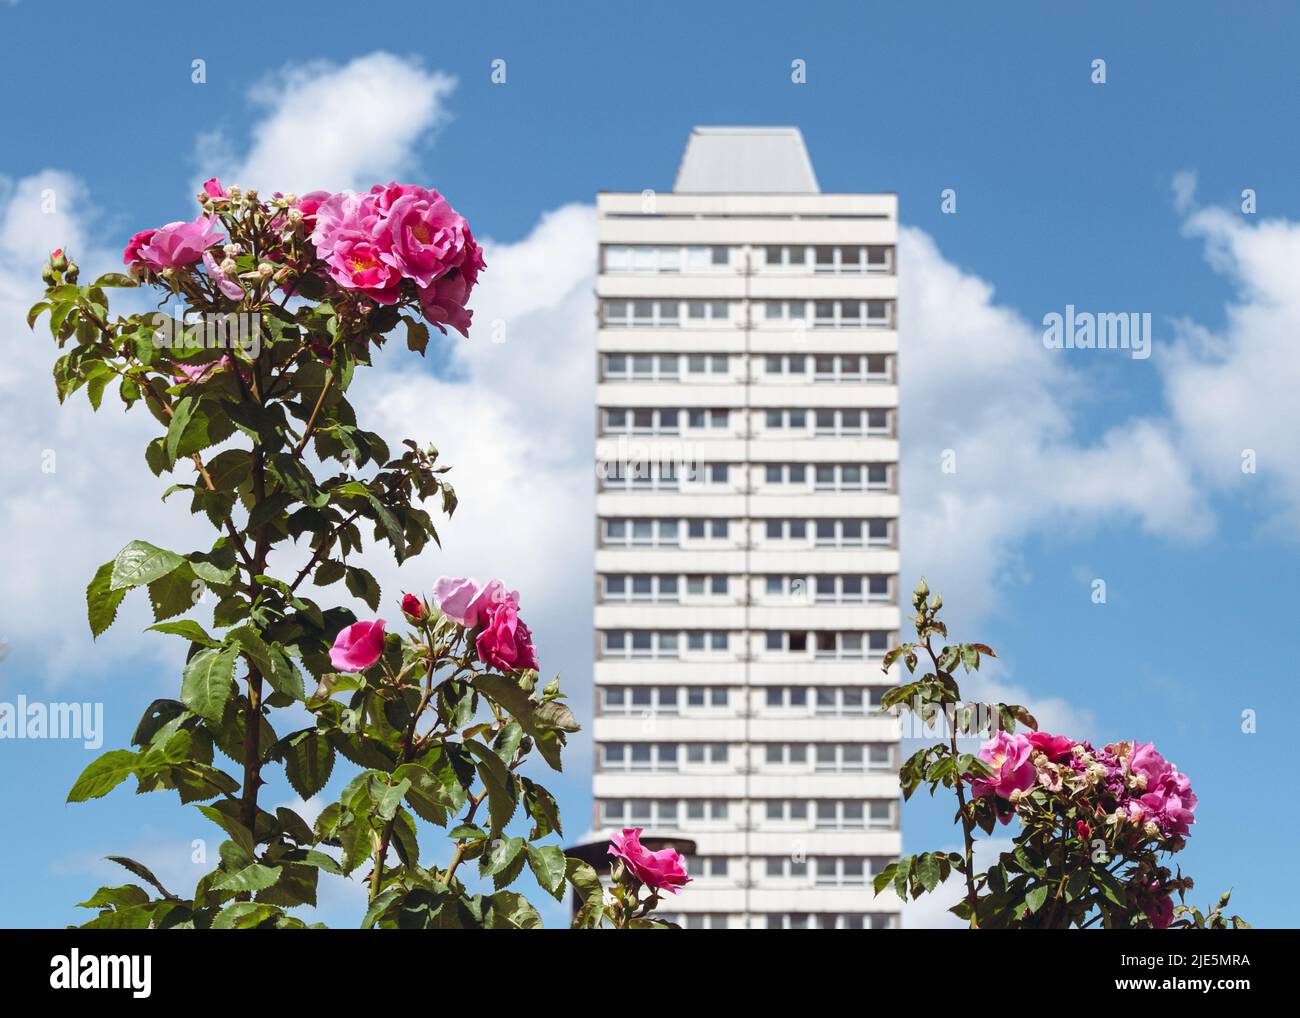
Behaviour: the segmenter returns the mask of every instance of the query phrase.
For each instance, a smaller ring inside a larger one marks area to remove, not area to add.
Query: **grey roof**
[[[819,193],[819,188],[800,130],[793,127],[697,127],[692,130],[678,172],[674,188],[675,193]]]

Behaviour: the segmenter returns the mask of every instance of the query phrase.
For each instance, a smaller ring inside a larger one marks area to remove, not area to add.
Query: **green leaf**
[[[204,588],[187,562],[182,566],[147,584],[155,621],[161,621],[191,610],[197,605],[196,593],[201,593]]]
[[[1025,905],[1031,912],[1036,914],[1042,907],[1046,900],[1049,889],[1046,884],[1039,884],[1029,890],[1025,896]]]
[[[233,690],[234,670],[238,655],[238,646],[229,646],[222,648],[206,648],[193,655],[184,669],[181,694],[181,699],[192,711],[210,721],[219,723]]]
[[[119,784],[134,773],[140,755],[127,750],[112,750],[103,754],[85,768],[74,784],[67,797],[67,802],[79,802],[104,796]]]
[[[258,891],[272,886],[279,880],[282,871],[280,866],[270,866],[254,863],[232,873],[226,873],[211,884],[212,889],[240,892]]]
[[[393,550],[397,562],[401,563],[406,556],[406,545],[402,529],[395,515],[374,494],[367,490],[367,498],[374,511],[377,524],[382,528]]]
[[[496,838],[491,841],[481,856],[479,863],[479,874],[484,877],[492,876],[507,868],[516,858],[524,847],[525,841],[518,836],[508,838]]]
[[[933,854],[927,853],[917,857],[915,868],[916,875],[927,892],[933,891],[941,883],[941,878],[938,860]]]
[[[492,833],[497,834],[504,828],[514,814],[517,803],[517,790],[513,776],[497,754],[485,745],[474,740],[467,740],[463,746],[478,758],[477,769],[488,791],[488,802]]]
[[[592,866],[576,858],[566,858],[566,876],[569,883],[577,893],[580,903],[572,922],[573,928],[591,928],[599,925],[603,914],[604,890],[598,875]]]
[[[221,911],[212,922],[211,929],[246,929],[255,927],[266,921],[283,915],[280,909],[271,905],[254,902],[235,902]]]
[[[327,784],[335,761],[335,750],[328,740],[314,730],[309,730],[306,735],[293,741],[286,747],[284,759],[287,777],[292,787],[304,801],[309,799]]]
[[[111,561],[101,565],[86,590],[88,618],[93,637],[97,638],[115,621],[117,610],[126,594],[125,588],[115,590],[111,588],[111,580],[115,564]]]
[[[256,629],[249,624],[230,631],[227,638],[238,644],[257,668],[263,677],[279,692],[296,700],[305,700],[305,692],[301,675],[286,654],[280,649],[266,643]]]
[[[149,583],[173,571],[185,561],[182,557],[143,541],[132,541],[115,558],[111,571],[110,590],[123,590]]]
[[[348,567],[346,574],[346,586],[349,592],[363,601],[374,611],[378,611],[381,597],[381,591],[379,585],[371,573],[363,568],[355,567]]]
[[[149,630],[171,635],[180,636],[204,647],[220,647],[221,643],[208,634],[198,622],[186,619],[168,622],[163,622],[150,627]]]
[[[562,849],[554,845],[540,846],[529,844],[527,848],[528,863],[541,887],[558,900],[563,901],[565,881],[565,859]]]
[[[486,899],[485,903],[491,907],[491,928],[536,929],[542,928],[542,920],[535,908],[520,894],[510,891],[498,891]]]
[[[167,462],[169,466],[175,462],[179,445],[196,407],[197,402],[194,397],[186,396],[177,401],[173,408],[173,412],[168,427],[165,444]]]

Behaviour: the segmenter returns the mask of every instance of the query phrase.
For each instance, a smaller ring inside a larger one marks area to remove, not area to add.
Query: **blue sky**
[[[1278,652],[1296,617],[1300,480],[1295,401],[1300,247],[1297,122],[1300,76],[1292,51],[1300,14],[1284,3],[1142,9],[1103,3],[1045,12],[1041,4],[959,5],[595,4],[455,6],[388,3],[372,25],[352,7],[323,3],[166,10],[147,17],[89,8],[73,17],[26,0],[0,7],[0,50],[12,100],[0,116],[0,314],[15,351],[0,372],[0,518],[16,549],[0,589],[0,699],[92,699],[106,704],[106,747],[123,745],[146,702],[175,688],[174,659],[127,617],[98,653],[91,651],[78,596],[96,566],[130,539],[179,533],[142,466],[142,422],[56,410],[47,372],[53,354],[15,315],[39,286],[33,253],[61,238],[105,263],[136,228],[191,216],[195,180],[284,163],[332,188],[394,175],[438,186],[491,244],[480,318],[512,323],[505,346],[448,345],[418,369],[395,350],[361,391],[386,433],[426,431],[455,464],[464,517],[445,530],[447,553],[391,575],[409,589],[455,569],[517,578],[548,669],[560,671],[581,713],[590,706],[590,289],[594,192],[668,187],[693,124],[793,124],[801,127],[823,189],[898,191],[903,224],[903,399],[905,583],[924,569],[966,635],[993,644],[1004,660],[990,680],[1093,741],[1151,739],[1190,776],[1201,799],[1193,838],[1179,860],[1205,901],[1234,886],[1236,907],[1258,925],[1294,925],[1291,891],[1255,861],[1296,834],[1273,786],[1284,770],[1293,683]],[[169,799],[118,792],[89,806],[61,804],[90,753],[56,742],[0,742],[3,812],[15,833],[0,846],[0,925],[62,925],[78,917],[71,905],[114,876],[94,858],[123,851],[183,876],[191,839],[212,833]],[[1156,351],[1146,362],[1098,351],[1046,352],[1038,341],[1042,315],[1065,308],[1152,313]],[[573,835],[590,816],[588,744],[580,739],[557,787]],[[349,146],[308,139],[286,149],[269,126],[319,105]],[[908,805],[904,846],[917,851],[954,840],[944,809]],[[25,213],[36,184],[52,184],[67,201],[54,224]],[[958,477],[939,476],[937,452],[957,449]],[[1236,455],[1257,449],[1260,472],[1242,476]],[[58,473],[40,473],[39,452],[59,450]],[[324,914],[342,923],[352,907],[344,894]],[[957,190],[957,215],[940,213],[942,189]],[[1091,579],[1106,579],[1107,604],[1090,603]],[[1258,215],[1240,213],[1242,189],[1257,192]],[[807,61],[807,84],[791,83],[791,60]],[[1242,710],[1257,711],[1258,733],[1241,733]],[[1089,81],[1094,58],[1106,60],[1106,84]],[[506,60],[506,84],[489,80],[494,59]],[[206,61],[206,84],[191,83],[193,59]],[[1196,178],[1176,202],[1175,175]],[[547,449],[528,433],[553,428]],[[104,494],[104,472],[125,492]]]

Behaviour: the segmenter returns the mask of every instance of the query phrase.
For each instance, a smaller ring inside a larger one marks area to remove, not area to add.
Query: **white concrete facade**
[[[900,903],[890,891],[874,896],[870,875],[899,854],[899,726],[873,706],[898,676],[881,672],[882,651],[897,642],[900,625],[898,564],[897,201],[893,194],[820,194],[799,133],[791,129],[697,129],[677,181],[690,181],[689,192],[599,194],[599,240],[596,440],[595,831],[634,826],[696,840],[688,891],[662,907],[687,926],[897,928]],[[727,167],[754,150],[774,155],[770,194],[761,168],[749,164],[729,194]]]

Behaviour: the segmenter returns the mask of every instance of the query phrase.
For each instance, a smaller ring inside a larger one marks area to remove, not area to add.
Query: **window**
[[[603,411],[605,432],[611,434],[675,435],[680,432],[680,419],[682,411],[675,408],[638,408],[634,409],[612,408]]]
[[[807,536],[807,521],[801,520],[768,519],[765,523],[765,536],[768,541],[805,541]]]
[[[809,358],[805,355],[798,354],[766,355],[764,361],[764,369],[766,374],[779,376],[786,375],[806,375]]]
[[[675,743],[606,743],[601,746],[601,764],[603,769],[611,771],[656,772],[674,772],[679,769],[680,747]]]
[[[882,656],[887,648],[890,634],[883,631],[871,631],[867,633],[822,631],[815,634],[816,640],[816,658],[826,660],[858,660],[868,657]]]
[[[725,708],[729,706],[729,689],[724,687],[692,686],[687,688],[688,706],[692,708]]]
[[[801,768],[805,768],[808,760],[808,746],[803,743],[768,743],[764,749],[764,763],[769,766],[779,766]]]
[[[763,268],[769,270],[779,270],[802,269],[806,268],[806,247],[801,246],[767,246],[764,250],[764,257]]]
[[[702,598],[723,597],[727,596],[729,592],[729,577],[725,575],[702,576],[692,575],[686,577],[686,591],[689,596]]]
[[[806,466],[802,464],[766,464],[764,478],[766,484],[773,485],[791,485],[804,486],[807,482],[808,471]]]
[[[807,861],[802,859],[797,860],[790,857],[778,856],[765,858],[765,875],[769,878],[777,879],[798,880],[806,879],[808,866]]]
[[[684,859],[687,872],[693,879],[724,879],[728,877],[730,858],[723,856],[689,856]]]
[[[873,382],[888,382],[892,380],[891,359],[888,355],[867,355],[865,359],[866,363],[866,369],[865,380]]]
[[[690,479],[698,483],[720,485],[729,483],[731,464],[720,462],[709,462],[707,463],[697,464],[691,468]]]
[[[610,490],[678,490],[682,465],[672,462],[615,461],[602,463],[601,487]]]
[[[675,800],[629,799],[607,799],[599,801],[602,825],[621,826],[626,823],[647,826],[673,826],[679,822],[680,802]]]
[[[865,827],[866,803],[856,800],[817,800],[814,809],[814,824],[817,829],[861,829]]]
[[[654,631],[646,630],[616,631],[610,630],[603,633],[603,656],[613,658],[675,658],[679,656],[679,634],[671,631]]]
[[[724,301],[688,301],[686,305],[686,315],[692,327],[696,326],[702,323],[723,322],[730,321],[731,303]]]
[[[637,380],[675,380],[679,379],[680,359],[679,354],[640,354],[611,353],[603,355],[603,378],[608,381]]]
[[[652,327],[678,327],[681,323],[681,302],[674,300],[607,300],[603,302],[602,319],[604,325],[614,327],[623,326]]]
[[[730,355],[724,354],[692,354],[687,356],[687,373],[691,375],[711,375],[718,376],[730,374]]]
[[[729,761],[729,746],[721,743],[687,743],[685,749],[688,764],[704,767],[714,767],[726,765]]]
[[[692,429],[725,430],[730,427],[730,411],[726,409],[702,409],[692,408],[687,413],[688,427]]]
[[[779,710],[806,710],[808,702],[809,688],[796,686],[794,687],[770,687],[766,689],[765,704],[767,708]]]
[[[808,645],[808,633],[800,631],[767,631],[765,635],[765,649],[769,652],[779,654],[806,654]]]
[[[604,544],[612,546],[670,546],[675,547],[679,545],[679,526],[677,520],[625,519],[605,519],[602,524]]]
[[[866,883],[867,869],[867,860],[861,857],[820,857],[815,860],[815,885],[820,886],[861,886]]]
[[[680,687],[672,686],[601,686],[602,710],[609,714],[679,714]]]
[[[729,803],[724,800],[696,799],[685,800],[686,806],[686,820],[691,821],[713,821],[726,820],[729,814]]]
[[[766,300],[764,304],[764,319],[777,325],[786,324],[801,326],[806,323],[808,311],[808,302],[801,300]]]
[[[679,599],[679,578],[676,574],[660,575],[644,575],[607,574],[603,578],[604,600],[612,602],[622,602],[631,601],[676,603]]]
[[[780,824],[807,825],[809,810],[809,804],[807,800],[801,799],[770,799],[765,801],[765,818],[768,822]]]
[[[687,521],[687,536],[692,540],[718,541],[727,539],[729,535],[729,519],[710,519],[698,518]]]
[[[695,630],[687,632],[687,650],[693,653],[702,653],[713,654],[726,652],[729,647],[729,633],[724,631],[710,631]]]
[[[603,249],[602,269],[606,273],[667,273],[711,271],[729,264],[729,248],[704,246],[642,246],[606,245]]]

